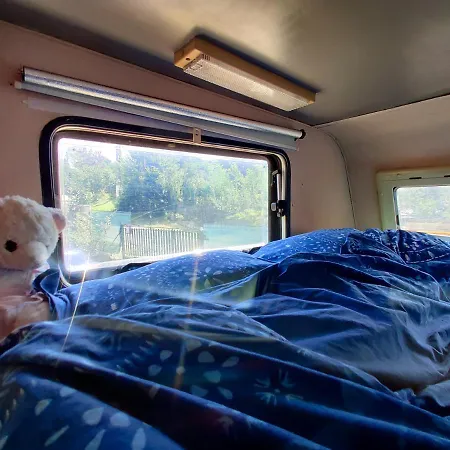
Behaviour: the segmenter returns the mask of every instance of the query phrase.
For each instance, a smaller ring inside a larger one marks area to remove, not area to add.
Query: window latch
[[[277,217],[280,218],[286,215],[286,208],[287,204],[286,200],[279,200],[279,201],[271,203],[271,211],[276,212]]]
[[[282,199],[282,174],[277,170],[272,173],[272,184],[275,184],[276,188],[276,201],[271,203],[271,211],[276,213],[278,218],[285,216],[287,208],[287,204],[286,200]]]

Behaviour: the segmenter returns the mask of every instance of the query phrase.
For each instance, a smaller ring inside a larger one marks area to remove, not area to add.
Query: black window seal
[[[192,134],[176,131],[171,131],[83,117],[68,116],[57,118],[49,122],[42,130],[39,143],[39,159],[43,205],[50,207],[56,207],[56,194],[54,173],[53,146],[54,139],[60,131],[72,127],[78,127],[104,133],[127,133],[135,135],[137,139],[144,136],[154,140],[163,139],[176,140],[191,146],[199,145],[193,142]],[[291,177],[290,162],[286,152],[277,148],[244,141],[213,137],[206,134],[202,138],[202,146],[208,146],[214,148],[226,147],[228,151],[258,154],[267,158],[272,167],[282,171],[285,190],[285,200],[284,217],[280,220],[270,209],[270,200],[268,205],[269,211],[269,240],[273,241],[290,236],[290,207],[291,201],[290,194]],[[80,272],[69,274],[65,271],[63,264],[59,264],[62,256],[62,243],[60,239],[55,251],[50,260],[53,267],[59,266],[62,278],[63,284],[68,285],[80,282],[82,279],[86,280],[102,278],[126,271],[134,268],[152,263],[152,261],[141,263],[132,263],[114,268],[96,269],[90,270],[84,273]],[[271,185],[270,199],[276,199],[276,186]],[[283,221],[284,234],[282,232],[281,220]],[[256,249],[250,249],[246,251],[252,253]]]

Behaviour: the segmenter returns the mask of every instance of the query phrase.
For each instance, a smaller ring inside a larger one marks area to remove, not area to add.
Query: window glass
[[[423,232],[435,235],[450,241],[450,186],[416,186],[414,187],[400,187],[395,190],[399,228],[406,230]]]
[[[128,262],[155,260],[202,249],[242,249],[260,246],[268,242],[269,186],[269,163],[262,157],[235,157],[105,143],[62,137],[57,143],[57,167],[60,204],[68,219],[68,225],[63,235],[64,266],[70,271],[82,270],[90,267],[119,265]]]

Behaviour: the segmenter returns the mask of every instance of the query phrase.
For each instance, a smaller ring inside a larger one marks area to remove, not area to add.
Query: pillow
[[[426,263],[437,259],[446,258],[450,260],[450,244],[434,236],[423,233],[400,230],[392,230],[382,231],[378,229],[369,229],[364,232],[356,231],[352,232],[348,237],[345,245],[343,251],[351,253],[358,253],[367,254],[368,241],[373,248],[378,247],[384,251],[393,254],[398,257],[404,262],[410,264],[415,264]]]
[[[227,298],[237,302],[255,295],[257,287],[258,273],[273,265],[268,262],[260,260],[251,255],[237,251],[219,250],[196,255],[192,254],[153,263],[140,268],[107,278],[77,284],[53,293],[49,281],[42,280],[39,287],[50,296],[52,309],[56,318],[68,317],[72,315],[78,302],[76,314],[97,314],[106,315],[143,302],[171,297],[191,298],[193,293],[204,292],[217,292],[217,300],[221,301]]]
[[[331,230],[320,230],[295,236],[270,243],[254,253],[254,256],[272,262],[279,262],[289,257],[298,253],[340,253],[341,248],[346,241],[348,235],[355,230],[351,229],[335,229]]]

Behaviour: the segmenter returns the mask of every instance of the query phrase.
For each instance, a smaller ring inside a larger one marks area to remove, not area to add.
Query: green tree
[[[103,154],[88,147],[74,147],[66,153],[62,170],[63,190],[68,210],[69,226],[67,232],[71,245],[81,249],[96,258],[105,258],[105,253],[113,253],[113,246],[107,237],[111,221],[95,222],[95,209],[114,210],[132,213],[131,223],[143,225],[167,225],[175,227],[198,229],[209,223],[222,224],[226,223],[259,226],[267,224],[268,192],[268,181],[267,168],[254,162],[222,159],[200,158],[186,154],[151,152],[128,150],[118,153],[115,160],[105,158]]]
[[[110,219],[106,219],[101,224],[93,220],[93,210],[98,206],[108,202],[114,203],[118,178],[118,172],[112,161],[104,157],[100,152],[84,147],[72,147],[66,153],[61,176],[66,207],[65,214],[67,215],[68,223],[66,234],[70,247],[78,249],[90,256],[91,260],[105,260],[111,245],[106,238],[106,232],[110,225]]]
[[[64,193],[68,200],[69,209],[74,206],[85,205],[94,206],[100,202],[109,200],[114,198],[117,179],[118,175],[112,162],[103,156],[100,152],[85,148],[73,147],[66,152],[65,160],[63,166],[62,180]]]
[[[121,189],[118,201],[118,210],[144,214],[149,218],[159,218],[164,216],[170,201],[169,197],[160,182],[160,169],[159,165],[144,153],[134,152],[126,159],[121,161],[119,168]]]
[[[104,238],[111,224],[111,220],[107,217],[104,221],[100,222],[93,220],[92,214],[81,211],[71,214],[71,220],[68,221],[67,234],[68,240],[73,248],[80,250],[89,258],[90,262],[103,261],[109,261],[111,253],[117,252],[112,243]]]

